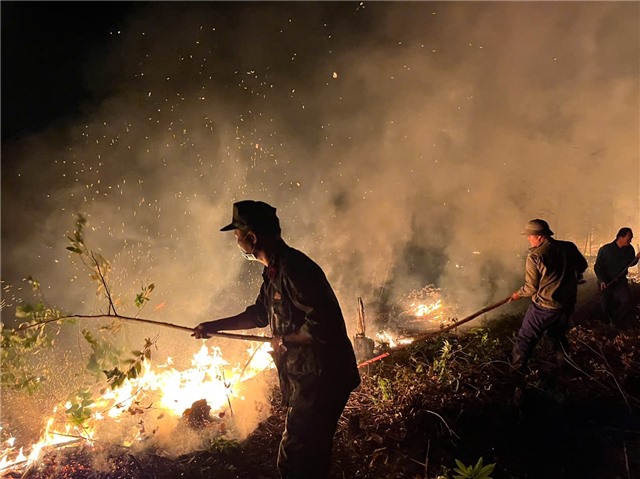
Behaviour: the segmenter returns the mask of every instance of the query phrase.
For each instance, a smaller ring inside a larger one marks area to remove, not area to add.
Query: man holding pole
[[[220,231],[234,231],[238,246],[246,259],[258,261],[264,265],[262,286],[257,300],[238,315],[199,324],[192,334],[197,338],[207,338],[222,330],[236,330],[270,326],[273,336],[274,359],[278,372],[284,404],[288,406],[285,428],[279,447],[277,465],[282,478],[291,479],[320,479],[328,476],[333,438],[339,419],[351,392],[361,383],[353,348],[348,337],[344,320],[339,303],[322,269],[305,254],[287,245],[281,237],[281,229],[275,208],[261,201],[246,200],[234,203],[232,221]]]
[[[623,227],[618,232],[615,240],[610,243],[604,245],[599,249],[594,268],[601,294],[601,304],[607,323],[616,328],[624,327],[632,307],[631,291],[627,279],[628,268],[637,264],[640,257],[640,252],[636,255],[632,245],[633,233],[631,228]]]
[[[511,295],[511,300],[518,300],[523,297],[531,297],[532,301],[526,312],[513,349],[512,366],[519,371],[523,372],[537,343],[544,333],[549,338],[559,364],[568,348],[568,341],[566,335],[569,328],[569,319],[574,309],[577,297],[577,286],[582,280],[582,276],[588,266],[587,262],[573,242],[555,240],[547,222],[539,218],[529,221],[523,233],[527,236],[530,247],[526,262],[525,284]]]

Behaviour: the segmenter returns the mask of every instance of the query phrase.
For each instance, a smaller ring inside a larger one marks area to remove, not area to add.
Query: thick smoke
[[[241,311],[258,294],[260,266],[242,261],[231,234],[217,231],[229,221],[233,201],[258,198],[277,206],[285,239],[320,263],[336,290],[352,333],[358,295],[368,304],[369,317],[410,291],[434,283],[466,314],[507,295],[521,285],[526,241],[519,233],[527,219],[545,217],[559,238],[572,240],[589,255],[623,226],[637,227],[640,218],[639,119],[639,5],[635,3],[422,3],[168,3],[139,4],[109,42],[109,55],[91,58],[86,71],[87,87],[105,99],[98,107],[87,106],[71,121],[3,146],[2,205],[2,272],[6,317],[28,274],[41,280],[47,300],[71,311],[89,314],[106,310],[86,272],[65,248],[78,212],[88,216],[87,243],[112,262],[111,280],[123,314],[135,313],[133,298],[143,284],[154,283],[157,289],[141,316],[188,326]],[[187,334],[162,332],[165,345],[191,353],[199,347]]]

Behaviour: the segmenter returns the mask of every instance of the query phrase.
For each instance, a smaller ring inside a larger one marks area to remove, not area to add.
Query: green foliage
[[[91,413],[92,411],[91,406],[94,402],[91,392],[87,389],[82,389],[69,398],[69,407],[64,411],[71,419],[75,423],[80,426],[88,419],[91,417]]]
[[[105,295],[109,301],[110,311],[115,309],[111,298],[107,280],[108,273],[111,271],[111,265],[101,254],[88,249],[85,243],[84,234],[84,228],[88,220],[78,213],[73,236],[67,236],[71,244],[66,249],[79,255],[82,262],[90,271],[90,278],[98,283],[96,295]]]
[[[0,385],[4,388],[26,392],[32,394],[37,390],[44,379],[43,374],[36,372],[30,359],[42,351],[51,348],[60,329],[54,330],[49,328],[45,329],[45,324],[38,324],[45,320],[55,319],[62,316],[61,311],[55,308],[51,308],[40,301],[34,304],[25,303],[16,308],[16,318],[24,321],[19,324],[18,328],[9,328],[0,322],[0,358],[2,365],[2,374],[0,378]],[[36,292],[39,287],[39,282],[29,277],[29,282]]]
[[[125,380],[137,378],[142,370],[142,363],[151,358],[151,347],[156,343],[149,339],[145,339],[145,345],[142,351],[131,351],[131,358],[120,360],[121,352],[111,344],[106,341],[97,339],[85,329],[82,334],[94,351],[90,360],[90,364],[94,370],[101,364],[105,364],[110,361],[118,365],[109,370],[100,370],[100,373],[104,373],[111,389],[116,389],[121,386]],[[72,421],[81,426],[85,421],[91,417],[92,407],[95,401],[89,388],[83,388],[69,398],[69,406],[65,411]]]
[[[108,282],[108,275],[111,271],[111,264],[98,252],[89,249],[85,244],[84,231],[87,221],[83,215],[78,214],[75,225],[73,236],[66,237],[71,243],[66,249],[80,256],[81,261],[90,271],[90,278],[98,284],[95,294],[99,296],[103,295],[109,300],[109,311],[116,313]],[[152,283],[146,286],[143,285],[141,292],[136,295],[134,302],[137,308],[141,309],[150,299],[151,293],[156,286]]]
[[[481,456],[475,465],[466,466],[461,461],[456,459],[455,462],[457,466],[453,471],[457,474],[453,475],[453,479],[491,479],[490,475],[493,471],[495,467],[495,464],[483,465],[483,459]]]
[[[116,389],[122,385],[126,379],[134,379],[138,377],[142,371],[142,365],[145,360],[150,360],[151,356],[151,347],[156,343],[148,338],[145,341],[145,345],[142,351],[138,350],[131,351],[132,356],[122,362],[124,366],[117,366],[109,370],[102,370],[106,376],[111,389]]]
[[[141,309],[144,305],[144,304],[150,300],[150,295],[154,288],[156,286],[152,283],[147,286],[143,286],[141,292],[136,295],[134,302],[137,307]]]
[[[393,399],[393,394],[391,382],[388,378],[378,378],[378,386],[384,401],[388,401]]]
[[[432,379],[433,379],[439,382],[449,382],[452,378],[451,369],[449,366],[450,361],[454,358],[456,348],[453,346],[449,340],[445,339],[439,353],[439,357],[433,359],[432,368]]]
[[[125,351],[114,343],[111,335],[104,337],[97,337],[88,330],[84,329],[81,334],[90,347],[92,352],[88,360],[86,367],[93,374],[100,377],[103,371],[117,367],[121,362],[121,355]]]
[[[84,245],[83,231],[87,221],[80,213],[77,216],[75,228],[73,237],[67,237],[72,244],[65,249],[81,255],[87,251],[85,244]]]
[[[210,452],[220,453],[229,455],[233,453],[241,450],[241,446],[236,440],[228,439],[221,437],[213,438],[207,449]]]
[[[42,375],[36,372],[28,359],[31,351],[43,345],[51,342],[51,338],[42,330],[33,330],[27,337],[17,334],[14,330],[6,328],[3,325],[1,335],[1,342],[0,359],[2,363],[2,374],[0,377],[0,384],[3,389],[9,389],[23,391],[32,394],[37,390],[43,379]]]
[[[2,372],[0,378],[2,388],[24,391],[32,395],[45,379],[41,371],[37,371],[32,361],[40,353],[52,347],[64,324],[76,324],[77,318],[65,317],[61,310],[48,306],[40,291],[40,282],[29,276],[27,281],[38,300],[35,304],[23,303],[16,308],[15,317],[22,322],[17,329],[6,328],[0,321],[0,329]],[[95,333],[83,328],[81,335],[91,350],[85,368],[94,375],[97,381],[102,381],[106,378],[108,386],[112,389],[118,388],[128,379],[138,378],[142,371],[142,363],[151,358],[151,348],[156,342],[146,338],[143,349],[131,351],[129,357],[124,358],[125,352],[124,348],[118,346],[115,340],[122,327],[122,320],[116,313],[107,282],[107,275],[110,270],[110,263],[100,254],[89,250],[85,244],[84,231],[87,221],[82,215],[78,214],[73,235],[68,237],[70,244],[66,249],[80,256],[81,262],[91,270],[91,279],[99,283],[97,294],[104,293],[109,302],[109,317],[113,312],[113,321],[108,325],[99,327]],[[90,387],[85,387],[69,397],[66,413],[74,423],[81,425],[90,418],[94,401]],[[149,300],[155,284],[148,284],[135,298],[135,304],[139,309]],[[57,325],[57,330],[46,326]]]

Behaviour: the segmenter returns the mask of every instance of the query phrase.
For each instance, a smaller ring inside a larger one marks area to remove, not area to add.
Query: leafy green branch
[[[120,360],[121,351],[114,349],[111,344],[98,340],[85,329],[82,334],[92,347],[93,353],[89,362],[94,372],[98,371],[106,376],[108,386],[113,390],[120,388],[126,380],[138,378],[142,371],[143,362],[151,360],[151,348],[156,345],[156,339],[145,339],[145,345],[141,351],[135,350],[131,352],[131,358]],[[65,412],[75,424],[81,427],[92,415],[95,402],[91,388],[83,388],[70,396],[67,408]],[[99,369],[106,366],[110,360],[116,365],[109,370]]]
[[[55,341],[56,336],[60,333],[60,328],[54,329],[45,329],[44,325],[51,322],[57,322],[62,313],[59,309],[50,307],[45,304],[39,289],[41,283],[30,277],[27,280],[39,300],[36,304],[25,304],[17,306],[15,314],[16,318],[22,321],[17,329],[8,327],[0,321],[0,358],[2,365],[2,375],[0,375],[0,385],[4,388],[20,391],[22,390],[32,394],[45,379],[44,374],[35,369],[29,358],[46,349],[51,348]],[[30,326],[29,329],[20,329],[25,326]]]
[[[132,357],[123,362],[128,366],[122,370],[117,366],[110,370],[103,370],[103,371],[107,378],[111,389],[116,389],[122,385],[126,379],[135,379],[141,374],[143,362],[151,359],[151,349],[157,342],[146,337],[145,344],[142,350],[137,350],[131,351]]]
[[[117,314],[115,306],[107,279],[108,274],[111,270],[111,265],[101,254],[88,249],[85,243],[84,234],[84,228],[87,222],[86,218],[82,215],[78,213],[77,217],[73,237],[68,236],[71,245],[66,247],[66,249],[79,255],[81,261],[91,272],[91,279],[100,283],[96,291],[96,295],[105,294],[108,301],[108,314]]]
[[[107,338],[100,338],[92,334],[87,330],[82,330],[82,336],[92,350],[86,368],[98,376],[111,371],[109,378],[117,384],[123,373],[125,379],[139,373],[140,369],[138,365],[141,359],[137,357],[123,365],[121,358],[123,351],[114,344],[112,336],[120,331],[123,320],[140,320],[118,315],[108,279],[111,265],[102,255],[89,249],[86,245],[84,231],[88,220],[82,215],[78,213],[72,237],[68,236],[70,244],[66,249],[80,256],[81,261],[90,271],[91,279],[98,282],[97,295],[104,294],[108,302],[107,314],[87,315],[65,314],[61,309],[49,306],[42,294],[39,281],[30,276],[26,279],[37,300],[33,303],[22,303],[16,307],[15,317],[18,321],[18,328],[11,328],[0,322],[0,358],[4,367],[0,382],[3,388],[25,391],[32,394],[46,378],[42,371],[38,371],[32,363],[33,358],[52,347],[64,324],[75,324],[79,318],[108,318],[113,319],[108,326],[102,326],[98,331]],[[149,283],[133,300],[139,311],[149,300],[155,285]],[[55,329],[44,327],[54,322],[59,328]],[[148,352],[148,343],[143,350]]]

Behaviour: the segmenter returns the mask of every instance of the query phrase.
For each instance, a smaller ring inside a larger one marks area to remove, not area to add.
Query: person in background
[[[224,330],[235,330],[270,326],[273,338],[274,358],[278,373],[284,404],[288,406],[285,427],[278,450],[277,467],[283,479],[311,479],[328,477],[333,438],[338,422],[352,390],[359,385],[360,379],[353,347],[348,337],[344,319],[337,298],[321,267],[303,253],[287,245],[281,236],[281,229],[275,208],[261,201],[245,200],[233,204],[232,222],[220,231],[234,231],[239,250],[246,259],[260,262],[264,265],[262,286],[255,302],[238,315],[199,324],[193,329],[195,338],[208,338],[211,334]]]
[[[520,372],[524,371],[534,348],[543,335],[547,336],[560,364],[569,347],[566,334],[569,328],[569,321],[577,299],[577,285],[582,282],[582,277],[588,266],[587,261],[573,242],[555,240],[547,222],[541,219],[535,219],[528,222],[522,234],[526,235],[530,246],[526,262],[525,282],[523,286],[511,295],[511,300],[518,300],[524,297],[531,297],[531,303],[526,312],[521,326],[518,332],[512,355],[512,366]]]
[[[606,323],[616,328],[621,328],[626,326],[632,307],[631,292],[627,278],[628,268],[637,264],[640,257],[640,252],[636,255],[632,245],[633,233],[630,227],[623,227],[618,232],[615,240],[602,246],[598,252],[594,268],[601,294],[601,302]]]

